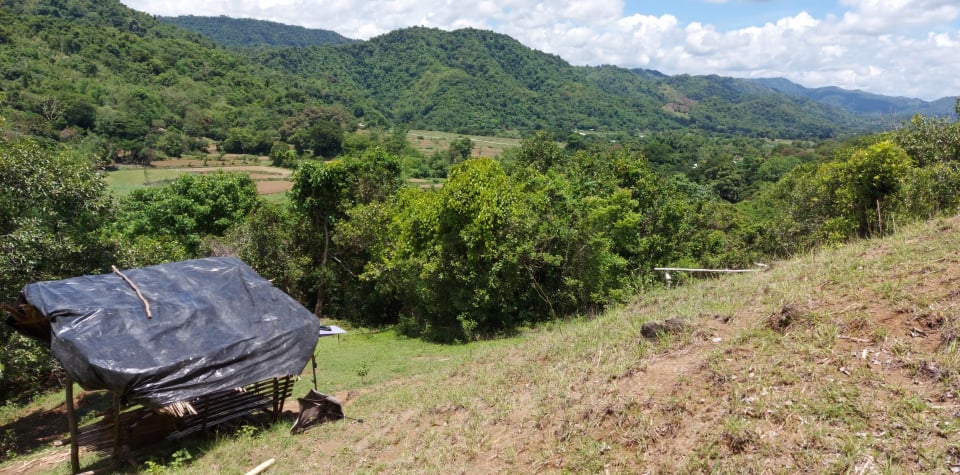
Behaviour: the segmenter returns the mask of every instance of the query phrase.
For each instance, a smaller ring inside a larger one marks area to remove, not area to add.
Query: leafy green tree
[[[272,165],[277,167],[296,168],[300,161],[298,154],[286,142],[277,141],[271,148],[269,156],[270,156]]]
[[[230,229],[223,239],[218,241],[218,246],[228,245],[230,254],[237,255],[275,285],[297,299],[304,299],[302,286],[303,280],[309,271],[311,261],[304,248],[304,243],[308,242],[307,236],[311,233],[301,215],[292,212],[287,206],[274,204],[264,201],[251,212],[244,222]]]
[[[272,133],[268,131],[256,131],[247,127],[234,127],[229,129],[225,138],[221,144],[223,150],[229,153],[242,153],[265,154],[269,152],[274,142]]]
[[[556,166],[562,166],[568,157],[558,142],[556,142],[551,134],[541,131],[523,141],[520,148],[514,156],[509,157],[509,160],[519,167],[529,167],[542,173]]]
[[[760,247],[770,254],[781,255],[808,249],[821,244],[839,244],[853,237],[868,237],[882,234],[892,230],[884,224],[903,207],[897,199],[912,177],[917,176],[911,157],[891,140],[874,141],[865,145],[838,149],[833,160],[820,163],[803,165],[788,173],[782,180],[759,195],[754,206],[766,210],[755,213],[768,229],[766,237],[760,239]]]
[[[337,123],[327,120],[320,119],[315,122],[307,128],[299,131],[293,134],[290,139],[299,153],[303,154],[307,150],[312,151],[313,155],[318,157],[333,158],[338,156],[342,153],[343,147],[343,131]]]
[[[845,162],[837,170],[840,186],[837,191],[842,206],[847,208],[860,236],[867,236],[884,233],[882,217],[894,209],[893,204],[887,202],[887,198],[896,195],[913,164],[912,160],[903,149],[891,141],[884,140],[863,150],[858,150]]]
[[[454,168],[449,179],[440,191],[405,190],[393,201],[388,233],[393,239],[389,245],[378,245],[379,252],[368,269],[366,278],[376,279],[381,292],[398,296],[403,303],[404,320],[407,329],[433,339],[448,341],[469,339],[475,335],[511,328],[524,318],[523,309],[530,293],[528,274],[521,262],[524,255],[530,253],[528,240],[524,238],[535,219],[499,165],[490,159],[471,159]]]
[[[169,260],[185,256],[199,256],[203,239],[207,236],[222,236],[230,227],[242,223],[258,202],[258,197],[255,184],[248,174],[237,172],[217,172],[203,175],[185,174],[166,185],[134,190],[121,204],[121,210],[117,221],[113,226],[113,235],[133,242],[142,237],[152,238],[147,243],[152,246],[165,242],[173,241],[182,246],[182,252],[173,252]]]
[[[342,268],[336,259],[342,260],[340,251],[332,240],[335,226],[348,218],[347,211],[354,206],[385,200],[401,186],[399,160],[380,149],[372,149],[359,156],[347,156],[328,162],[309,160],[303,162],[294,175],[294,184],[290,194],[294,207],[307,221],[315,237],[309,238],[305,245],[313,267],[307,278],[315,313],[321,315],[334,289],[339,284],[336,278]]]
[[[395,295],[400,304],[402,328],[408,332],[444,341],[467,340],[477,336],[508,331],[520,325],[572,313],[593,311],[626,295],[641,269],[675,257],[684,246],[669,247],[669,231],[682,236],[686,207],[670,203],[683,200],[672,195],[668,201],[658,197],[658,177],[652,176],[635,155],[580,154],[568,160],[558,150],[553,162],[558,166],[542,172],[537,169],[545,162],[521,155],[512,174],[491,159],[470,159],[455,167],[441,190],[404,190],[376,214],[381,228],[368,227],[367,236],[386,226],[385,238],[367,237],[374,252],[362,278],[375,281],[381,295]],[[550,148],[553,142],[539,142]],[[362,232],[355,224],[350,230]]]
[[[467,137],[461,136],[451,142],[449,151],[452,158],[451,162],[455,164],[470,158],[473,147],[473,142]]]
[[[176,129],[167,129],[156,133],[148,134],[146,141],[146,145],[160,152],[167,157],[179,157],[189,149],[189,140],[182,132]]]
[[[949,121],[945,118],[930,118],[920,115],[916,115],[907,123],[897,130],[893,137],[897,144],[921,167],[937,162],[960,161],[960,123]]]
[[[0,303],[12,304],[25,284],[35,281],[58,279],[99,272],[111,258],[104,254],[96,239],[98,228],[112,217],[112,209],[102,180],[91,163],[74,155],[46,149],[30,139],[0,140]],[[8,325],[0,325],[0,341],[5,349],[0,354],[0,399],[13,400],[30,396],[49,383],[53,363],[46,350],[13,332]]]
[[[904,177],[898,193],[887,201],[889,205],[891,201],[896,208],[896,219],[900,222],[904,222],[914,219],[931,219],[942,214],[953,214],[960,211],[960,162],[954,161],[933,163],[926,166],[911,169]]]

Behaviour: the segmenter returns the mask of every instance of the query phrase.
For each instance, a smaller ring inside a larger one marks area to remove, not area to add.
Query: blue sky
[[[764,1],[732,0],[724,2],[697,0],[648,1],[634,0],[624,2],[624,9],[627,14],[638,13],[660,15],[673,14],[682,23],[698,22],[711,24],[722,30],[735,29],[759,25],[769,22],[775,22],[781,18],[794,15],[805,10],[815,18],[822,18],[829,14],[835,14],[839,11],[837,1],[810,0],[805,2],[768,0]]]
[[[467,3],[450,0],[220,0],[120,0],[131,8],[157,15],[221,15],[269,20],[293,25],[331,30],[355,39],[367,39],[406,26],[427,26],[450,30],[466,27],[489,29],[512,36],[529,47],[558,55],[574,65],[614,64],[622,67],[655,69],[668,74],[716,74],[735,77],[784,77],[808,87],[834,86],[896,96],[916,97],[929,100],[960,94],[960,0],[662,0],[477,0]]]

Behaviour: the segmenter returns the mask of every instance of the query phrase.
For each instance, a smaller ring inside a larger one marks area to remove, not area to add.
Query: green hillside
[[[451,32],[419,27],[400,30],[363,42],[318,48],[261,50],[253,58],[267,66],[294,76],[324,77],[344,90],[361,93],[392,121],[418,128],[489,134],[505,131],[600,129],[609,131],[646,132],[687,127],[704,131],[784,138],[825,138],[873,129],[874,125],[836,108],[754,87],[749,91],[739,90],[750,84],[740,81],[731,86],[729,78],[643,75],[615,67],[575,67],[556,56],[533,50],[507,36],[483,30],[464,29]]]
[[[0,86],[5,96],[0,111],[8,120],[4,131],[82,147],[105,158],[120,158],[123,154],[144,155],[147,148],[174,156],[189,148],[201,148],[192,142],[202,137],[221,140],[245,130],[253,141],[265,134],[266,150],[284,117],[303,107],[306,97],[295,99],[297,89],[290,81],[219,47],[199,35],[164,23],[113,2],[8,2],[0,6]]]
[[[304,46],[345,43],[353,41],[333,31],[313,29],[254,19],[236,19],[223,16],[217,17],[189,16],[157,17],[160,21],[171,24],[199,33],[223,46],[237,48],[263,46]]]

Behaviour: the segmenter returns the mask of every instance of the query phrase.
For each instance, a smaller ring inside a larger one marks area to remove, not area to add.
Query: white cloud
[[[576,65],[610,64],[657,69],[666,73],[715,74],[743,77],[783,76],[811,87],[833,85],[892,95],[903,95],[929,99],[960,94],[960,62],[954,60],[960,44],[960,4],[955,0],[839,0],[840,13],[816,18],[798,7],[796,13],[759,25],[727,31],[719,30],[706,18],[682,25],[675,15],[625,14],[622,0],[483,0],[472,5],[446,0],[377,0],[362,2],[343,0],[216,0],[204,2],[176,0],[163,1],[125,0],[130,7],[162,15],[222,15],[266,19],[290,24],[333,30],[351,38],[366,39],[403,27],[419,25],[451,30],[467,26],[490,29],[512,36],[529,47],[555,54]],[[724,4],[729,0],[704,0],[709,3]]]
[[[955,20],[960,16],[960,8],[954,0],[842,0],[841,4],[850,7],[851,11],[844,12],[841,23],[841,28],[845,30],[877,34],[919,27],[932,26]]]

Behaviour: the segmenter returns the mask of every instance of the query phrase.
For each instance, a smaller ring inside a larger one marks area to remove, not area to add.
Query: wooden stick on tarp
[[[114,273],[118,275],[135,291],[137,295],[144,305],[146,313],[148,319],[152,319],[152,315],[149,303],[143,295],[138,287],[134,284],[132,280],[125,275],[115,266],[111,266]]]

